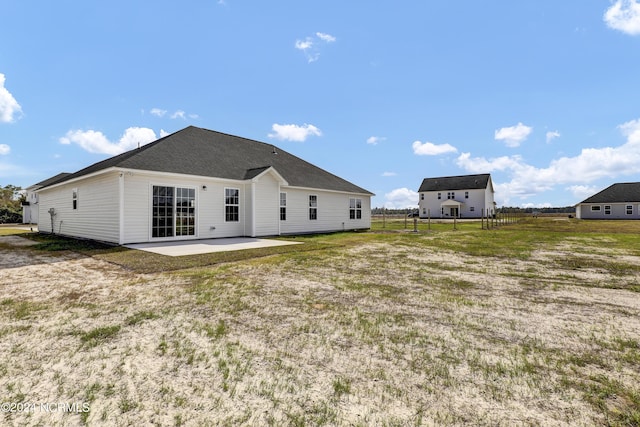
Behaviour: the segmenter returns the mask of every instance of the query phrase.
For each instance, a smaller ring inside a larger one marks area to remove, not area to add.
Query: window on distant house
[[[447,199],[455,199],[455,192],[448,192],[447,195]]]
[[[626,205],[626,214],[629,215],[633,215],[633,205]]]
[[[225,188],[225,222],[239,222],[239,189],[233,188]]]
[[[609,205],[605,205],[604,208],[604,214],[607,215],[611,215],[611,206]]]
[[[465,199],[468,199],[469,197],[469,192],[467,191],[465,191]]]
[[[287,193],[281,192],[280,195],[280,220],[285,222],[286,218],[286,213]]]
[[[78,189],[76,188],[75,187],[72,191],[72,209],[75,210],[77,209],[78,203]]]
[[[441,193],[439,192],[437,196],[438,199],[441,199]]]
[[[312,220],[317,220],[317,195],[309,195],[309,219]]]
[[[475,207],[471,206],[470,209],[471,212],[474,212],[475,211]]]
[[[350,199],[350,203],[349,218],[352,219],[361,219],[362,217],[362,199],[352,198]]]
[[[423,208],[423,213],[422,211],[423,215],[425,215],[427,214],[426,208]]]
[[[601,206],[597,205],[592,205],[591,207],[591,211],[593,212],[597,212],[601,211]]]
[[[421,200],[424,200],[424,193],[421,193]]]

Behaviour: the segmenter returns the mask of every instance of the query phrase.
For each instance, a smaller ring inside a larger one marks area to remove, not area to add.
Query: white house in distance
[[[28,224],[37,224],[39,219],[38,203],[39,199],[36,190],[60,180],[70,174],[68,173],[62,173],[30,186],[25,189],[25,200],[22,204],[23,214],[23,223]]]
[[[471,175],[430,178],[425,178],[418,191],[419,195],[419,218],[478,218],[495,213],[494,190],[490,174]]]
[[[583,219],[640,219],[640,182],[635,182],[631,183],[617,183],[610,186],[576,205],[576,218]]]
[[[370,229],[372,193],[269,144],[191,126],[154,142],[97,163],[38,188],[38,225],[39,231],[122,244],[161,241],[243,236],[266,236],[362,229]]]

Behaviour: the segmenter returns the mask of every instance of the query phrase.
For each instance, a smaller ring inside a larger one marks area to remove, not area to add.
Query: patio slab
[[[128,248],[142,250],[168,256],[179,256],[203,254],[209,253],[279,246],[299,244],[303,242],[295,242],[269,239],[249,238],[224,238],[200,240],[167,242],[160,242],[133,244],[123,245]]]

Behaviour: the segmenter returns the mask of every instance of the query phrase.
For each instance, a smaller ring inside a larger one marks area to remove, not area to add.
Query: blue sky
[[[70,172],[191,125],[272,143],[375,193],[372,206],[403,207],[417,205],[417,190],[423,178],[491,172],[499,206],[570,206],[614,182],[640,181],[640,0],[492,0],[372,2],[368,1],[277,1],[203,0],[138,2],[115,0],[104,2],[0,0],[0,185],[14,184],[25,187],[63,171]]]

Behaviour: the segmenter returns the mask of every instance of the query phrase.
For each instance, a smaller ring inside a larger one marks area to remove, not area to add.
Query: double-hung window
[[[317,195],[309,195],[309,220],[317,220]]]
[[[225,222],[239,222],[239,189],[233,188],[225,188]]]
[[[362,217],[362,199],[356,198],[350,198],[350,203],[349,218],[352,219],[361,219]]]
[[[280,218],[281,222],[286,220],[286,215],[287,193],[281,192],[280,195]]]
[[[78,189],[76,188],[75,187],[72,191],[72,208],[73,210],[77,210],[78,206]]]
[[[626,215],[633,215],[633,205],[626,205]]]
[[[604,214],[607,215],[611,215],[611,205],[605,205],[604,208]]]

